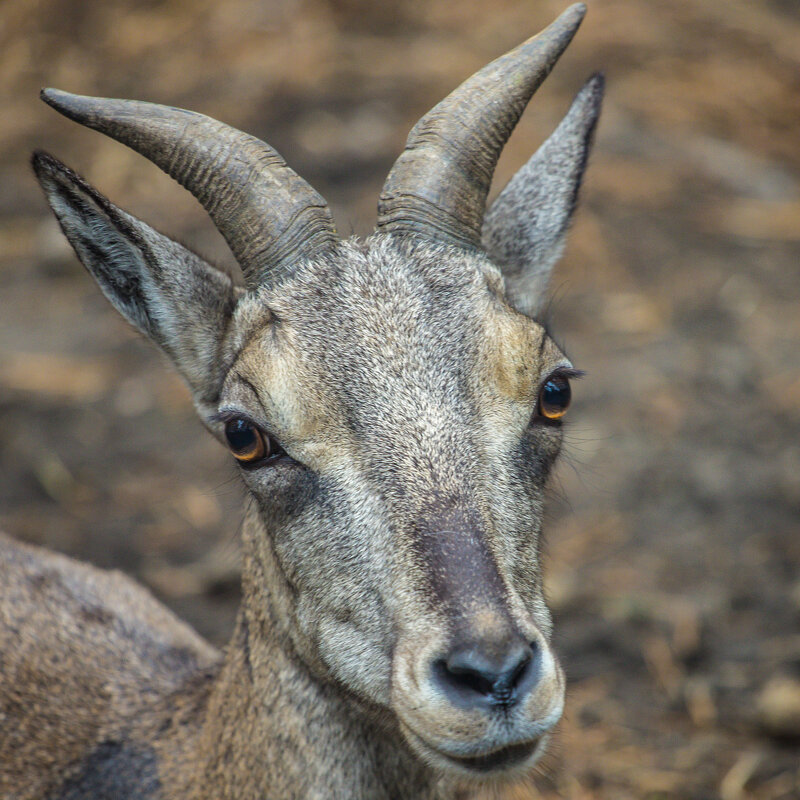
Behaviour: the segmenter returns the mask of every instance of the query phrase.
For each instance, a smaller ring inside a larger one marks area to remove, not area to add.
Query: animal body
[[[120,209],[51,155],[36,153],[33,167],[64,233],[115,308],[166,353],[186,380],[203,423],[232,452],[251,500],[243,529],[243,600],[229,647],[220,654],[128,578],[0,537],[0,797],[17,800],[142,799],[450,798],[463,787],[526,774],[539,758],[563,710],[564,678],[550,644],[551,622],[542,594],[539,548],[544,486],[560,448],[573,366],[535,318],[572,214],[600,107],[603,78],[591,77],[558,127],[485,213],[486,198],[497,157],[527,102],[572,38],[586,9],[576,4],[540,34],[478,72],[418,122],[383,188],[376,231],[364,241],[339,239],[325,201],[265,143],[198,114],[146,103],[92,98],[45,89],[43,100],[70,118],[113,137],[147,156],[197,197],[227,240],[245,275],[243,288],[190,251]]]

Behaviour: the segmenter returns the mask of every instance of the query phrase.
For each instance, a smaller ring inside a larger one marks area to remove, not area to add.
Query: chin
[[[467,748],[462,745],[451,751],[432,745],[404,724],[403,731],[409,744],[421,759],[444,778],[467,784],[503,783],[519,780],[529,776],[546,751],[551,734],[546,733],[513,743],[493,746]]]

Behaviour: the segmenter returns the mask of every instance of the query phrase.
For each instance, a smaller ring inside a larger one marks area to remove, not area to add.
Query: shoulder
[[[120,572],[102,570],[59,554],[16,541],[0,532],[0,640],[30,654],[54,646],[64,657],[86,655],[95,665],[99,658],[106,658],[109,666],[121,667],[128,678],[138,675],[156,680],[160,677],[172,683],[188,670],[208,666],[218,660],[218,652],[135,581]]]
[[[104,752],[102,743],[114,738],[115,728],[176,690],[198,672],[214,667],[220,654],[134,581],[119,572],[101,570],[57,554],[18,542],[0,533],[0,730],[0,797],[4,787],[31,787],[31,793],[19,797],[41,797],[46,787],[46,776],[61,775],[71,765],[83,763],[92,752],[104,763],[113,755],[139,762],[142,754]]]

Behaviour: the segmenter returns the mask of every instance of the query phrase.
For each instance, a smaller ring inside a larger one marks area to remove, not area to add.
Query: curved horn
[[[572,39],[586,12],[586,5],[579,3],[570,7],[544,31],[488,65],[466,81],[420,120],[409,135],[405,149],[389,173],[378,206],[378,229],[387,232],[415,233],[471,247],[479,247],[486,200],[495,167],[501,151],[528,102]]]
[[[68,118],[107,135],[139,152],[176,180],[198,199],[228,243],[242,269],[248,287],[253,288],[262,283],[274,283],[296,259],[313,257],[333,247],[337,238],[330,211],[325,200],[290,168],[276,151],[258,139],[203,115],[180,109],[144,102],[79,96],[53,89],[43,89],[41,95],[43,100]]]

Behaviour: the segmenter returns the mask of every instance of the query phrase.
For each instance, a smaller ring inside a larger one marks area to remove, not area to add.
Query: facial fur
[[[551,623],[542,598],[538,556],[543,487],[561,444],[560,426],[536,418],[536,401],[542,382],[556,369],[571,366],[539,324],[514,310],[504,299],[501,277],[485,256],[452,248],[376,235],[365,243],[345,242],[338,256],[310,264],[273,291],[263,289],[242,299],[236,312],[219,412],[245,416],[279,442],[289,456],[242,473],[264,521],[264,540],[253,543],[261,559],[274,561],[287,588],[281,604],[293,620],[286,626],[301,653],[331,678],[371,703],[398,713],[410,736],[466,755],[543,734],[543,718],[560,712],[560,675],[546,643]],[[462,713],[438,696],[426,671],[456,636],[477,636],[500,626],[520,630],[549,654],[553,679],[547,693],[497,726],[479,713]],[[431,708],[414,710],[422,697]]]

